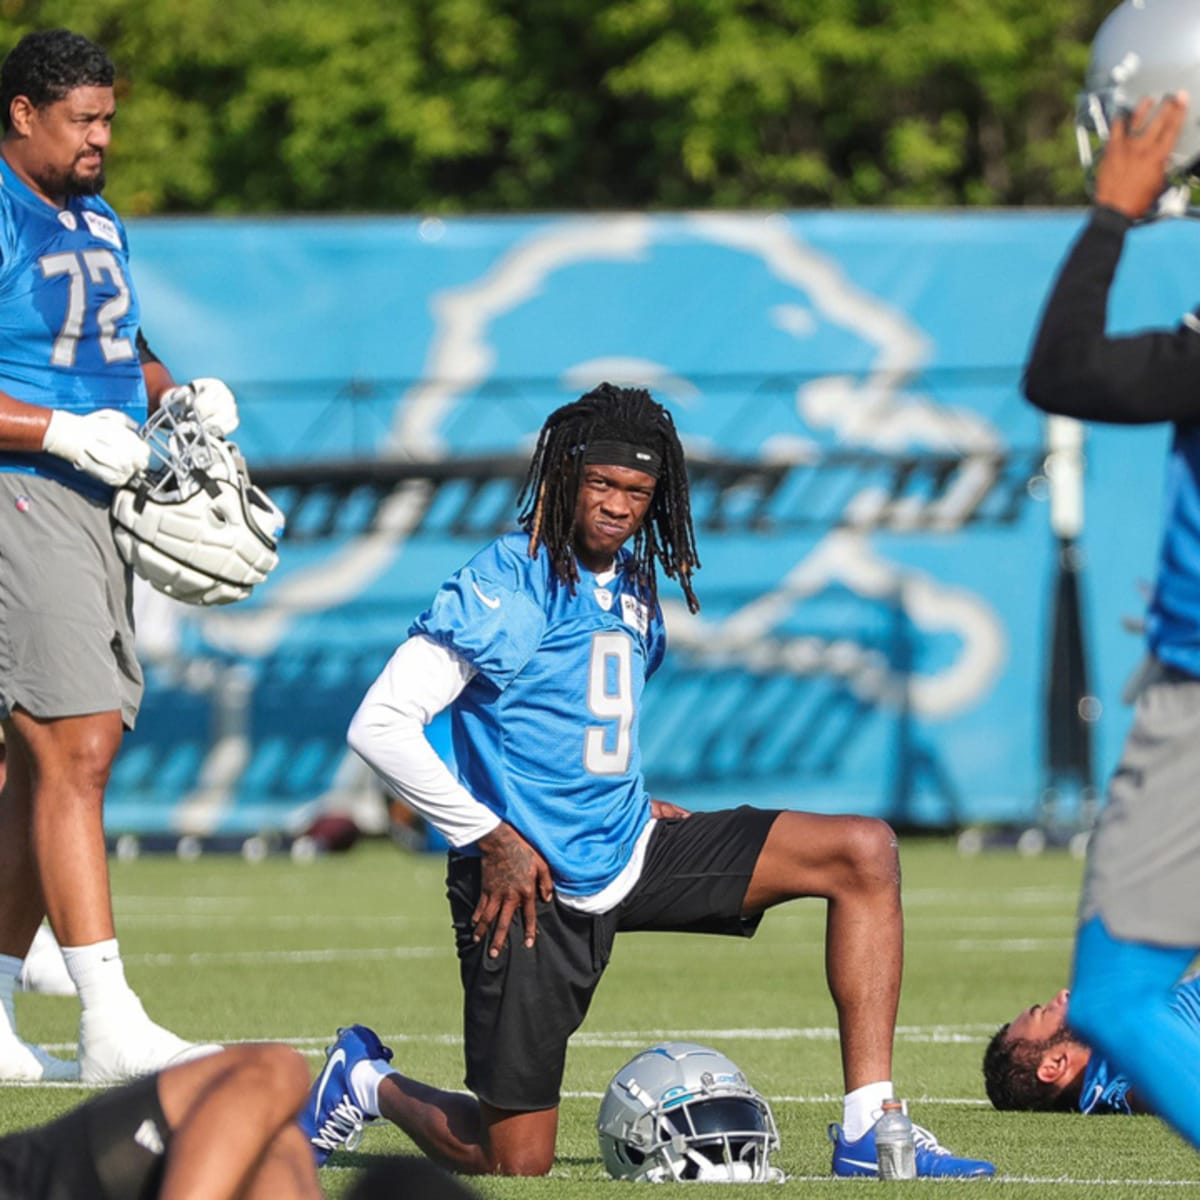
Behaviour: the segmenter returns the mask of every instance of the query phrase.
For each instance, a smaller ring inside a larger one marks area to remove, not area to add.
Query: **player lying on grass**
[[[995,1032],[984,1055],[983,1068],[986,1093],[996,1109],[1032,1111],[1078,1111],[1088,1114],[1134,1114],[1152,1111],[1134,1092],[1128,1079],[1075,1034],[1065,1022],[1069,990],[1063,989],[1045,1005],[1032,1005]],[[1200,976],[1191,976],[1176,987],[1170,1009],[1172,1019],[1193,1030],[1200,1030]]]
[[[826,974],[838,1013],[845,1092],[842,1127],[832,1126],[834,1172],[842,1176],[877,1173],[873,1126],[892,1093],[892,1046],[901,975],[903,937],[898,853],[893,830],[879,819],[743,808],[694,814],[649,797],[641,770],[637,722],[644,684],[663,659],[666,632],[656,590],[656,563],[677,580],[692,613],[699,608],[691,583],[698,568],[684,456],[671,416],[645,389],[603,385],[550,415],[540,434],[522,499],[521,531],[498,538],[445,583],[368,693],[351,724],[350,742],[390,788],[430,821],[449,841],[448,887],[463,987],[467,1094],[430,1087],[390,1067],[391,1053],[362,1025],[341,1031],[304,1115],[320,1162],[372,1117],[387,1116],[433,1158],[461,1172],[543,1175],[553,1163],[567,1041],[583,1020],[619,932],[649,930],[752,936],[766,910],[801,896],[827,901]],[[917,1170],[927,1176],[991,1175],[991,1163],[953,1156],[923,1129],[918,1138]],[[431,718],[449,707],[460,778],[449,773],[424,735]]]

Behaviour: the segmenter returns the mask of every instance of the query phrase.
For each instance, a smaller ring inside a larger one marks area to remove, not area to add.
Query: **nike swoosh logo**
[[[847,1157],[843,1157],[840,1162],[846,1165],[854,1166],[867,1169],[874,1173],[878,1172],[878,1163],[871,1161],[865,1161],[852,1159]]]
[[[339,1048],[329,1057],[321,1078],[317,1091],[314,1109],[314,1118],[319,1120],[324,1091],[330,1080],[333,1071],[337,1066],[346,1063],[346,1053],[344,1049]]]
[[[489,608],[496,609],[500,607],[501,601],[498,597],[494,598],[489,597],[483,593],[473,580],[472,587],[479,600]]]

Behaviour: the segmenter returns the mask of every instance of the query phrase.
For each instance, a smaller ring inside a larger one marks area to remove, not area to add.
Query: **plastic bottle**
[[[886,1180],[900,1180],[916,1178],[915,1152],[913,1126],[900,1100],[890,1099],[883,1103],[881,1116],[874,1128],[879,1178]]]

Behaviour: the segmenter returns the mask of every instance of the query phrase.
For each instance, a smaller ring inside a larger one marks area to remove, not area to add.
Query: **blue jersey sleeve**
[[[423,634],[452,651],[501,690],[508,686],[536,652],[546,631],[547,616],[530,591],[529,582],[518,579],[519,569],[499,544],[492,544],[442,585],[428,609],[410,626],[410,634]]]

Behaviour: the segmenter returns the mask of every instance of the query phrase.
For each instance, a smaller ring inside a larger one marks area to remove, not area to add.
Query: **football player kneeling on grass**
[[[644,389],[604,384],[550,415],[540,434],[523,494],[522,531],[496,539],[444,584],[359,706],[348,738],[388,788],[422,814],[449,842],[448,888],[464,995],[466,1083],[473,1096],[432,1087],[398,1072],[377,1035],[359,1024],[341,1031],[303,1116],[319,1161],[356,1136],[366,1120],[382,1115],[397,1123],[430,1157],[461,1172],[545,1175],[554,1161],[561,1084],[569,1038],[583,1021],[618,934],[643,929],[752,937],[767,909],[804,896],[827,902],[826,969],[838,1011],[846,1095],[840,1124],[831,1128],[834,1174],[876,1174],[875,1124],[892,1089],[892,1044],[900,984],[903,939],[897,844],[890,826],[875,819],[752,808],[698,813],[649,797],[639,763],[638,710],[645,682],[663,660],[666,633],[657,594],[657,565],[678,581],[692,613],[700,608],[691,583],[698,567],[683,450],[670,414]],[[992,1163],[953,1155],[922,1129],[916,1149],[917,1172],[926,1176],[990,1176]],[[425,735],[434,714],[449,707],[460,777],[450,774]]]

